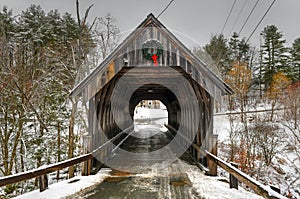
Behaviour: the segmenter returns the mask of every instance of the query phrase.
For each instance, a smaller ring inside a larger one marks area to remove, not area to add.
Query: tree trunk
[[[25,166],[24,159],[25,153],[23,143],[23,141],[21,137],[20,152],[20,156],[21,168],[21,172],[24,172],[25,170]],[[24,190],[24,183],[26,182],[22,182],[21,185],[21,194],[23,194]]]
[[[69,140],[68,157],[69,159],[74,157],[74,151],[75,147],[74,142],[74,134],[75,118],[77,110],[77,105],[78,101],[75,97],[75,99],[71,99],[72,105],[72,109],[69,122]],[[68,171],[69,177],[70,178],[74,177],[75,166],[70,166]]]
[[[272,101],[271,108],[271,113],[270,120],[272,123],[273,120],[275,108],[276,102],[274,101],[276,100]]]
[[[61,134],[60,130],[61,132],[60,122],[58,122],[57,125],[57,151],[58,149],[57,154],[57,162],[60,162],[61,160],[61,149],[60,144],[61,146],[61,141],[60,132]],[[60,176],[60,172],[58,169],[56,177],[57,179],[57,183],[59,180]]]

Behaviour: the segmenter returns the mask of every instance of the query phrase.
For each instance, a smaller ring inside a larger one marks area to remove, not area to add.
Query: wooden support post
[[[39,177],[39,184],[40,192],[42,192],[48,188],[48,181],[47,174],[40,176]]]
[[[91,152],[92,138],[92,136],[86,135],[88,136],[83,136],[83,153],[86,154]],[[82,174],[83,176],[87,176],[90,175],[91,170],[92,166],[92,159],[89,159],[83,162]]]
[[[230,175],[230,188],[233,188],[238,189],[238,182],[237,178],[235,178],[231,173]],[[235,167],[238,168],[238,164],[233,162],[230,163],[230,164]]]
[[[217,156],[217,143],[218,135],[214,134],[210,134],[209,137],[209,152],[216,156]],[[209,170],[208,175],[213,176],[217,176],[217,165],[214,161],[209,158],[205,158],[207,159],[208,167]]]

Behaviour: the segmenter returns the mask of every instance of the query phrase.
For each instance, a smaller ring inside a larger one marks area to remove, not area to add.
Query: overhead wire
[[[223,33],[226,26],[231,15],[235,5],[237,1],[235,0],[234,1],[228,14],[225,22],[223,26],[220,36],[222,35],[223,36],[224,36]],[[215,45],[212,50],[212,52],[210,56],[208,52],[207,53],[207,54],[210,58],[217,50]],[[216,67],[219,68],[219,66]],[[218,56],[219,58],[219,55]]]
[[[163,14],[174,1],[175,0],[171,0],[168,4],[160,13],[157,17],[158,18]]]
[[[266,16],[267,14],[270,10],[276,1],[277,0],[273,0],[273,1],[270,5],[265,13],[261,19],[252,32],[246,41],[246,43],[249,41],[252,36],[259,26],[263,20]]]
[[[234,1],[229,12],[225,22],[222,29],[221,34],[223,34],[223,32],[227,24],[228,20],[232,13],[232,12],[237,0],[234,0]]]
[[[243,11],[246,4],[248,0],[244,0],[244,1],[243,5],[242,5],[240,10],[236,18],[232,27],[230,31],[229,36],[232,34],[234,27],[235,27],[238,20],[239,19],[242,12]]]
[[[249,19],[256,7],[260,0],[257,0],[255,4],[252,8],[252,9],[244,23],[238,34],[239,36],[240,34],[244,28],[247,23]]]

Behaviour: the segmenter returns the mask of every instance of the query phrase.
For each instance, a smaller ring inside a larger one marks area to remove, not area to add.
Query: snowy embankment
[[[256,169],[253,175],[260,182],[268,186],[271,185],[280,189],[281,194],[286,196],[291,195],[295,198],[300,198],[300,185],[299,174],[300,156],[296,154],[295,150],[296,146],[293,141],[293,136],[290,130],[284,126],[284,122],[279,120],[273,123],[279,127],[279,129],[276,129],[282,133],[281,137],[280,144],[276,150],[277,152],[272,160],[272,163],[268,166],[261,162],[256,161]],[[229,159],[230,141],[229,142],[230,132],[230,123],[228,115],[222,114],[216,114],[214,117],[214,133],[218,135],[218,156],[225,160]],[[247,120],[250,120],[254,118],[263,117],[266,112],[260,112],[254,113],[247,114]],[[242,124],[238,122],[240,115],[237,114],[233,124],[236,127]],[[280,115],[284,112],[279,108],[275,117],[280,118]],[[221,175],[226,176],[229,174],[223,173]],[[271,142],[266,144],[271,145]]]
[[[219,181],[223,179],[219,177],[213,177],[205,176],[198,168],[190,166],[188,170],[187,171],[188,176],[192,183],[193,187],[193,189],[197,194],[194,193],[195,197],[200,196],[203,198],[208,199],[260,199],[264,198],[256,194],[249,192],[244,189],[240,187],[239,187],[238,191],[237,189],[230,189],[229,187],[229,183],[227,182]],[[226,178],[222,180],[226,181]]]

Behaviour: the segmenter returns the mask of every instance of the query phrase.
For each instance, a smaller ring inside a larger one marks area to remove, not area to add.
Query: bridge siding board
[[[95,111],[91,111],[94,110],[96,110],[96,106],[95,105],[96,101],[95,100],[96,96],[92,98],[89,101],[89,109],[88,124],[89,132],[88,130],[89,135],[91,135],[95,134],[94,123],[95,125],[95,116],[94,118]]]

